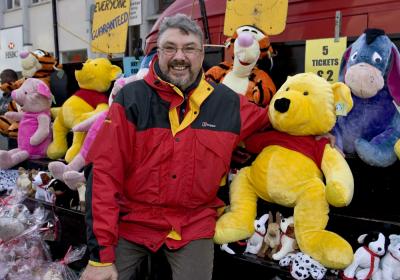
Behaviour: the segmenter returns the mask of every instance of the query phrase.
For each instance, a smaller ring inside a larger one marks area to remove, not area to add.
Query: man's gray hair
[[[159,40],[161,36],[167,29],[174,28],[181,30],[183,33],[188,35],[191,33],[197,36],[199,39],[201,46],[203,45],[203,34],[202,30],[196,22],[186,15],[184,14],[179,13],[177,14],[169,17],[165,17],[161,22],[158,34],[157,45],[159,44]]]

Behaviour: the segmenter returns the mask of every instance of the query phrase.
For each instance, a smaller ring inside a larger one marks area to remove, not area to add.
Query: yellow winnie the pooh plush
[[[75,71],[75,77],[78,82],[80,89],[65,101],[58,112],[53,125],[53,141],[49,146],[47,150],[47,156],[51,159],[58,159],[64,156],[67,162],[71,162],[75,155],[79,152],[84,140],[86,133],[82,132],[73,132],[73,141],[71,146],[68,150],[66,134],[75,126],[95,114],[108,109],[108,98],[105,93],[109,89],[111,82],[117,78],[122,72],[121,68],[111,64],[109,60],[105,58],[97,58],[95,59],[88,59],[83,65],[83,69]]]
[[[349,243],[335,233],[325,230],[328,220],[329,204],[338,207],[347,206],[352,200],[354,188],[353,176],[349,167],[340,152],[330,146],[327,139],[316,140],[315,135],[321,135],[330,131],[336,123],[336,113],[347,113],[353,107],[349,88],[343,83],[330,84],[325,80],[312,73],[303,73],[288,78],[272,99],[269,108],[269,118],[275,130],[256,135],[246,141],[246,147],[251,151],[260,153],[251,166],[242,168],[232,183],[230,190],[230,210],[218,219],[214,238],[215,242],[221,244],[247,238],[254,232],[253,222],[256,216],[256,208],[257,198],[284,206],[294,208],[295,235],[301,251],[311,256],[326,267],[338,269],[344,268],[352,262],[353,252]]]

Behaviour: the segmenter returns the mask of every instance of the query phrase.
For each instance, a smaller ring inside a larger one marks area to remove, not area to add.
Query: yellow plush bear
[[[68,150],[66,135],[74,126],[95,114],[108,109],[108,98],[105,93],[109,89],[111,82],[117,78],[122,72],[121,68],[111,64],[109,60],[105,58],[97,58],[95,59],[88,59],[83,65],[83,69],[75,71],[75,76],[78,83],[81,88],[65,101],[58,112],[53,125],[53,141],[49,146],[47,150],[47,156],[51,159],[58,159],[64,156],[67,162],[71,162],[75,155],[79,152],[86,134],[83,132],[74,132],[73,137],[73,141],[71,146]]]
[[[327,267],[339,269],[345,268],[352,262],[353,252],[349,243],[335,233],[325,230],[328,220],[329,204],[338,207],[346,206],[352,201],[354,186],[353,177],[350,168],[340,152],[330,146],[326,138],[317,140],[315,136],[329,132],[335,124],[337,113],[345,114],[353,107],[349,88],[343,83],[330,84],[322,78],[312,73],[303,73],[288,78],[273,98],[269,106],[269,118],[276,131],[265,132],[254,136],[246,142],[246,147],[253,152],[260,152],[252,165],[241,170],[232,183],[230,190],[230,210],[218,219],[214,238],[215,242],[221,244],[247,238],[254,232],[253,222],[256,216],[256,208],[257,198],[284,206],[294,208],[295,235],[300,249]]]

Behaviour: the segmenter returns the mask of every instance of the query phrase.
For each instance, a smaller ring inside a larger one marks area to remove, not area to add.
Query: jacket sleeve
[[[132,153],[134,142],[134,134],[136,129],[133,123],[127,120],[122,98],[120,93],[119,98],[121,102],[114,102],[110,108],[109,113],[90,148],[86,161],[91,167],[87,181],[86,200],[87,210],[86,215],[87,237],[90,254],[90,260],[102,263],[112,263],[115,259],[115,255],[114,251],[118,241],[118,232],[119,202],[121,198],[124,177],[131,165],[130,160]]]
[[[240,95],[240,110],[241,120],[240,141],[248,137],[256,132],[262,131],[269,127],[270,125],[268,114],[268,107],[264,108],[260,107],[253,103],[248,101],[247,97]]]

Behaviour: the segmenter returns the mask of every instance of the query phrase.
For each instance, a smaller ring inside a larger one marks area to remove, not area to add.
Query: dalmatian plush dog
[[[357,240],[362,246],[356,250],[353,261],[343,272],[343,279],[376,279],[379,277],[379,267],[380,259],[385,253],[385,237],[382,233],[378,232],[371,232],[367,234],[362,234]]]
[[[291,266],[290,273],[293,278],[298,280],[302,280],[306,279],[310,277],[314,279],[320,280],[326,275],[327,269],[318,262],[310,257],[310,256],[300,252],[296,253],[291,253],[287,255],[279,261],[279,265],[284,267]]]

